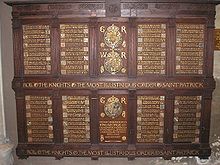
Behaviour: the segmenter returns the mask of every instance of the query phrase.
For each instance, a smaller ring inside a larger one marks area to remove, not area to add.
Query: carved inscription
[[[26,95],[25,98],[26,113],[27,127],[27,134],[28,142],[31,143],[51,142],[53,142],[53,127],[52,122],[53,124],[52,111],[52,102],[51,97],[47,96],[38,96]]]
[[[179,74],[203,74],[204,54],[204,34],[205,34],[204,30],[205,26],[202,24],[177,24],[176,27],[176,55],[176,73]]]
[[[149,74],[165,74],[166,62],[166,24],[142,24],[138,25],[138,46],[137,67],[137,71],[138,75]]]
[[[201,106],[202,96],[176,96],[175,99],[174,119],[174,127],[173,142],[182,142],[195,143],[199,143],[199,136],[200,132],[199,130],[200,126],[201,110]]]
[[[64,143],[75,143],[90,142],[90,130],[89,103],[89,97],[87,96],[62,96],[62,100],[63,118],[63,127]]]
[[[49,82],[41,81],[36,82],[28,81],[23,83],[22,87],[26,89],[49,89],[47,88],[54,89],[129,89],[127,88],[136,89],[168,89],[166,88],[175,89],[202,89],[206,87],[206,84],[199,82],[100,82],[102,81],[96,82],[74,82],[70,81],[62,82]]]
[[[100,73],[103,74],[113,74],[111,75],[119,74],[123,74],[127,73],[127,57],[128,59],[127,50],[127,45],[126,41],[127,35],[127,28],[125,25],[115,24],[106,24],[108,25],[103,25],[99,26],[99,37],[100,43],[99,47],[100,53]]]
[[[137,99],[137,142],[142,143],[163,143],[164,123],[164,118],[165,100],[165,96],[138,96]]]
[[[127,97],[125,96],[119,95],[121,96],[117,96],[111,95],[113,96],[105,95],[107,96],[102,96],[99,98],[100,104],[100,119],[99,123],[100,135],[100,143],[117,142],[126,142],[127,140]]]
[[[60,59],[61,65],[61,74],[63,75],[78,74],[88,74],[89,70],[89,32],[88,25],[84,24],[62,24],[60,25],[61,49],[61,61]]]
[[[50,38],[50,26],[48,25],[23,25],[23,43],[24,63],[24,74],[50,74],[51,72],[51,57]]]
[[[50,155],[59,156],[101,156],[110,157],[114,156],[121,157],[134,156],[138,157],[149,156],[174,156],[172,155],[179,156],[183,156],[183,155],[187,156],[191,155],[195,156],[199,155],[199,150],[195,149],[175,149],[171,150],[159,149],[136,150],[115,150],[111,149],[105,150],[91,150],[85,149],[87,150],[79,149],[81,150],[69,149],[27,149],[26,151],[27,155],[37,156],[38,155],[43,156],[41,155],[48,156],[52,156]]]

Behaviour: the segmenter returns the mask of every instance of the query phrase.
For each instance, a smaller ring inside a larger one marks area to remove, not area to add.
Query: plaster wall
[[[17,139],[16,122],[15,99],[14,92],[11,87],[11,83],[13,78],[14,71],[13,62],[13,49],[11,23],[11,8],[9,7],[1,1],[0,2],[0,8],[1,28],[1,54],[2,66],[1,64],[2,74],[3,90],[4,110],[6,126],[6,135],[12,142],[12,143],[16,144]]]
[[[3,143],[4,139],[6,135],[5,124],[4,108],[3,95],[3,83],[2,78],[3,80],[2,75],[2,67],[0,67],[0,140],[0,144]],[[2,41],[1,43],[2,39],[1,40],[2,33],[1,35],[2,31],[2,20],[1,22],[2,18],[2,15],[0,15],[0,57],[2,57],[1,45]],[[2,65],[2,58],[0,58],[0,66]]]

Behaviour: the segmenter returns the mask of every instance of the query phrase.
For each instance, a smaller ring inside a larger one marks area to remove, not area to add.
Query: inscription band
[[[30,149],[26,150],[26,152],[27,155],[35,156],[39,155],[44,156],[86,156],[107,156],[105,157],[112,156],[119,156],[117,157],[132,156],[140,157],[147,156],[166,156],[173,155],[177,156],[182,155],[195,155],[193,156],[199,155],[199,150],[194,149],[190,150],[191,149],[187,149],[169,150],[171,151],[165,150],[156,150],[152,149],[144,150],[137,150],[139,151],[134,150],[130,151],[132,150],[51,150],[45,149],[39,150]]]
[[[22,87],[25,89],[170,89],[168,88],[174,89],[172,88],[179,89],[201,89],[205,88],[205,84],[201,82],[138,82],[89,82],[73,82],[67,81],[69,82],[23,82]],[[21,86],[18,84],[16,84],[16,86]]]

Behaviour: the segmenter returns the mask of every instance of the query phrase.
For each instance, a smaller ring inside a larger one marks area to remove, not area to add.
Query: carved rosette
[[[107,46],[113,49],[119,46],[119,44],[121,44],[122,39],[122,35],[120,31],[119,27],[118,27],[113,24],[112,25],[108,27],[104,34],[104,41]]]
[[[122,105],[117,97],[113,96],[109,98],[106,103],[104,107],[104,111],[107,116],[114,119],[115,118],[119,116],[120,114],[121,116],[122,110]]]

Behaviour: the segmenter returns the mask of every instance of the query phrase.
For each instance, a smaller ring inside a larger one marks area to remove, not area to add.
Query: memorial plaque
[[[50,34],[50,26],[48,25],[23,25],[23,45],[24,65],[24,74],[28,75],[33,74],[50,74],[51,72],[51,61]]]
[[[142,24],[138,25],[138,40],[137,67],[137,73],[138,75],[151,74],[165,74],[166,62],[166,24]]]
[[[52,111],[53,113],[52,106],[52,101],[50,96],[40,96],[26,95],[25,98],[26,113],[27,129],[27,134],[28,142],[31,143],[42,143],[47,142],[45,143],[53,142],[53,122]]]
[[[114,96],[113,94],[112,96],[106,95],[102,95],[104,96],[100,96],[99,101],[100,106],[100,111],[99,115],[100,115],[99,125],[100,137],[100,142],[102,143],[119,142],[127,142],[127,96],[125,95],[118,95]]]
[[[204,28],[205,28],[204,24],[180,24],[180,23],[176,25],[176,73],[179,74],[185,74],[189,75],[194,74],[203,74],[204,56],[204,46],[205,48],[204,42],[204,38],[205,32]]]
[[[127,49],[127,29],[126,25],[122,25],[117,23],[118,24],[103,24],[99,26],[99,38],[100,42],[99,43],[100,63],[100,73],[103,74],[109,74],[113,75],[118,74],[126,74],[127,72],[127,60],[128,56]]]
[[[137,99],[137,142],[140,143],[163,143],[164,124],[164,120],[165,100],[165,96],[138,96]]]
[[[174,119],[174,127],[173,142],[178,142],[195,143],[199,143],[200,129],[201,107],[202,96],[176,96],[175,99]]]
[[[169,159],[173,157],[196,156],[206,160],[211,154],[209,139],[212,93],[215,87],[215,81],[213,77],[214,27],[215,2],[211,0],[198,1],[188,0],[177,0],[171,2],[167,0],[137,1],[118,1],[114,0],[100,1],[95,0],[83,1],[76,1],[70,0],[63,2],[59,0],[48,1],[36,0],[19,0],[7,2],[12,5],[14,52],[14,78],[12,84],[15,91],[18,121],[18,146],[16,150],[18,157],[25,159],[30,156],[50,156],[60,159],[67,156],[88,157],[95,159],[102,157],[126,157],[130,160],[140,157],[154,156]]]
[[[89,70],[89,32],[88,25],[86,24],[61,24],[60,27],[61,47],[61,57],[60,61],[61,65],[61,74],[64,75],[81,74],[83,75],[88,74]]]
[[[62,96],[62,100],[63,118],[63,127],[64,143],[81,143],[90,142],[90,117],[89,100],[89,96]]]

